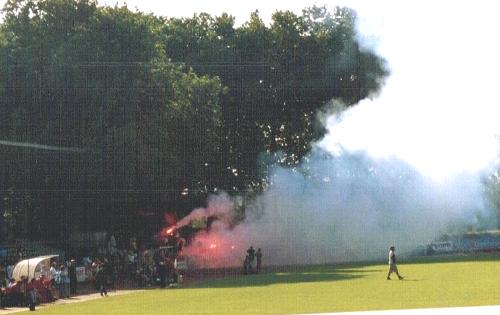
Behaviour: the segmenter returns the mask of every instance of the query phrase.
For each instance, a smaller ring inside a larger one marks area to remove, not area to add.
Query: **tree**
[[[19,147],[0,147],[0,158],[5,161],[0,168],[0,185],[4,200],[1,208],[11,218],[25,216],[27,227],[35,221],[46,230],[35,232],[50,238],[66,238],[69,227],[65,222],[71,218],[84,228],[106,228],[119,225],[128,233],[136,221],[138,208],[157,212],[174,209],[186,211],[202,204],[209,193],[220,189],[237,193],[243,190],[260,191],[267,176],[262,173],[262,156],[272,156],[283,165],[294,168],[308,152],[311,144],[325,132],[315,124],[315,114],[332,98],[340,99],[349,106],[377,91],[387,73],[382,58],[359,48],[355,33],[355,11],[339,7],[331,12],[319,7],[307,8],[301,16],[288,11],[276,12],[270,25],[266,26],[255,11],[248,22],[236,28],[232,15],[224,14],[217,16],[201,13],[189,18],[164,18],[129,10],[126,6],[100,7],[92,0],[8,0],[3,11],[5,17],[0,26],[0,139],[53,146],[79,148],[78,152],[33,150]]]
[[[112,225],[119,226],[126,232],[134,221],[135,213],[140,207],[158,211],[175,207],[181,191],[195,183],[197,188],[212,186],[211,177],[204,165],[215,165],[220,155],[220,97],[223,89],[218,78],[197,75],[189,67],[169,62],[161,44],[163,20],[154,16],[130,11],[125,7],[97,7],[94,1],[78,0],[10,1],[5,6],[5,17],[0,34],[0,55],[5,56],[0,71],[0,98],[2,113],[6,114],[6,124],[1,127],[0,139],[57,146],[81,148],[84,153],[44,152],[24,148],[2,147],[1,158],[10,166],[2,168],[2,187],[7,187],[13,197],[25,191],[31,203],[25,203],[31,224],[35,218],[42,218],[36,224],[46,227],[46,238],[65,237],[55,232],[69,230],[65,223],[70,216],[84,228],[108,228]],[[13,213],[21,208],[5,204],[4,209]]]
[[[264,154],[279,155],[278,162],[291,167],[298,164],[309,150],[312,143],[323,135],[324,131],[314,120],[317,112],[332,98],[340,99],[349,106],[369,96],[380,88],[387,73],[384,60],[371,52],[360,49],[356,36],[355,25],[356,15],[353,10],[338,7],[331,13],[323,7],[306,8],[301,17],[287,10],[276,12],[269,27],[264,24],[257,11],[252,13],[248,22],[237,28],[232,24],[232,19],[225,15],[214,18],[206,14],[180,19],[167,19],[164,27],[166,52],[173,61],[187,63],[198,73],[217,75],[228,91],[221,102],[224,135],[227,140],[224,149],[224,163],[228,171],[222,175],[228,178],[220,182],[225,189],[247,189],[260,186],[265,175],[261,174],[260,156]]]

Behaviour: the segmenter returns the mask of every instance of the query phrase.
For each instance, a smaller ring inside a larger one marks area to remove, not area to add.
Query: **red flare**
[[[175,231],[175,226],[168,228],[163,228],[160,233],[159,236],[161,238],[165,238],[171,236],[172,236]]]

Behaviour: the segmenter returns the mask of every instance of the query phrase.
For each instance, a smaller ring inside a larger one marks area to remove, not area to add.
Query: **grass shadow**
[[[324,282],[350,280],[366,276],[362,273],[373,272],[377,272],[377,270],[372,270],[368,271],[364,270],[348,269],[337,269],[332,266],[310,266],[304,267],[299,270],[277,271],[260,274],[252,274],[248,275],[236,274],[226,275],[218,278],[207,280],[197,280],[184,288],[219,288],[246,287],[265,286],[277,284],[289,284],[315,282]]]
[[[185,284],[184,288],[216,288],[245,287],[266,286],[276,284],[286,284],[329,281],[339,281],[348,280],[365,277],[373,273],[382,273],[385,277],[386,268],[370,268],[366,269],[363,267],[372,267],[375,265],[385,264],[385,262],[362,262],[346,264],[320,265],[292,266],[279,266],[269,267],[265,269],[263,274],[255,275],[241,275],[241,269],[236,268],[216,269],[209,271],[203,270],[196,274],[192,274],[189,281]],[[438,263],[475,262],[496,261],[500,260],[500,253],[469,253],[465,254],[458,254],[438,256],[413,257],[404,260],[403,264],[429,264]],[[411,279],[405,278],[404,281],[421,281],[417,279]]]
[[[387,270],[385,269],[373,269],[367,270],[349,269],[336,269],[337,272],[352,273],[377,273],[382,272]]]

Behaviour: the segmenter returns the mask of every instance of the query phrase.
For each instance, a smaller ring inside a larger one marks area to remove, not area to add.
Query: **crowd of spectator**
[[[143,245],[137,246],[137,242],[132,240],[128,248],[119,249],[111,244],[114,243],[113,237],[111,237],[107,247],[98,249],[94,255],[89,255],[82,257],[82,265],[88,273],[87,278],[98,287],[104,283],[107,288],[114,289],[117,287],[147,287],[157,285],[163,287],[177,283],[178,277],[175,266],[176,261],[178,254],[182,248],[183,240],[178,236],[173,236],[162,242],[149,245]]]
[[[15,279],[13,275],[14,267],[17,259],[6,259],[0,266],[0,307],[26,306],[27,305],[51,302],[58,298],[69,298],[71,294],[76,294],[76,287],[77,283],[76,274],[76,262],[73,260],[62,263],[59,267],[54,260],[48,272],[39,274],[36,278],[29,278],[23,274],[19,279]]]
[[[119,249],[113,236],[108,239],[105,245],[95,250],[91,255],[81,255],[67,261],[61,261],[61,258],[55,258],[51,261],[49,270],[41,274],[35,279],[28,279],[23,276],[18,282],[13,277],[13,271],[15,264],[23,258],[22,256],[10,258],[0,262],[0,307],[21,306],[50,302],[56,299],[65,299],[79,293],[78,280],[86,284],[81,288],[87,292],[89,287],[99,292],[103,296],[107,296],[109,290],[115,290],[119,288],[142,287],[158,286],[163,287],[176,285],[179,279],[175,264],[177,256],[181,249],[183,244],[182,240],[177,234],[163,241],[149,246],[145,245],[137,246],[137,241],[131,241],[128,248]],[[77,267],[79,275],[77,278]]]

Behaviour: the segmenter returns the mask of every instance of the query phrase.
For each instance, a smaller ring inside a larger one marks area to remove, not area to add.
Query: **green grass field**
[[[456,257],[437,260],[421,260],[417,262],[401,262],[399,266],[400,271],[406,278],[402,281],[396,280],[395,274],[390,282],[385,279],[387,266],[382,264],[360,265],[316,266],[297,268],[293,271],[260,275],[236,276],[195,283],[174,289],[156,289],[91,301],[64,305],[54,305],[36,312],[42,314],[184,314],[287,314],[413,308],[459,306],[500,305],[500,255],[483,255],[472,257]]]

